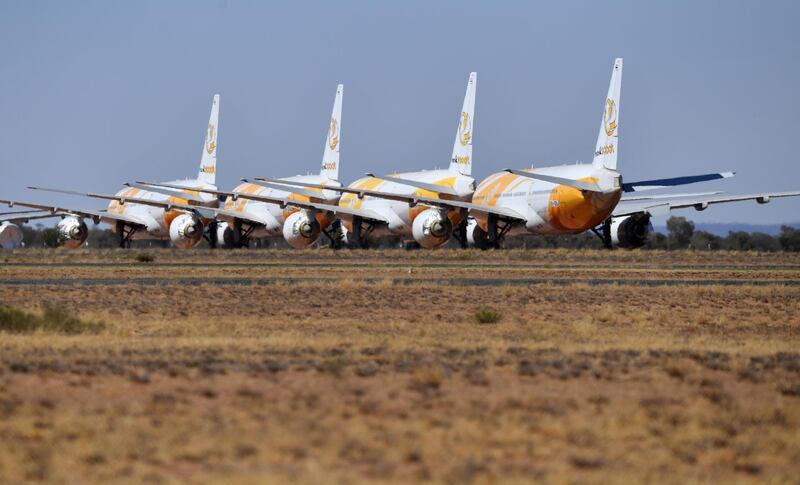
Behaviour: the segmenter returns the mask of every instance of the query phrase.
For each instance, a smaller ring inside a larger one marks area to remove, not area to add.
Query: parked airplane
[[[651,216],[668,214],[670,210],[689,207],[703,210],[712,204],[748,200],[766,203],[772,198],[798,196],[800,192],[781,192],[728,196],[715,193],[697,194],[640,195],[639,192],[732,177],[732,172],[706,174],[626,183],[618,169],[618,140],[620,124],[620,100],[623,59],[615,59],[608,93],[604,107],[593,163],[516,170],[510,169],[491,175],[478,186],[471,202],[478,207],[470,210],[475,219],[468,229],[468,238],[481,248],[496,246],[505,234],[535,234],[539,235],[574,234],[592,230],[603,242],[606,247],[616,246],[630,248],[643,246],[652,230]]]
[[[201,158],[200,170],[196,179],[179,180],[167,183],[175,188],[165,189],[145,186],[137,184],[128,186],[113,195],[28,187],[32,189],[98,198],[111,201],[106,210],[93,211],[26,202],[4,200],[0,201],[11,206],[18,205],[44,211],[62,217],[57,226],[61,245],[72,248],[81,246],[85,241],[89,232],[83,219],[90,219],[97,223],[104,222],[114,226],[122,247],[129,246],[132,239],[150,239],[171,240],[177,247],[192,248],[203,238],[207,223],[212,227],[209,232],[210,242],[215,245],[215,214],[212,209],[218,205],[218,198],[196,191],[204,188],[215,189],[219,106],[219,95],[215,95],[213,101]]]
[[[266,237],[283,236],[292,247],[299,248],[306,247],[317,241],[322,233],[329,234],[329,238],[334,239],[327,231],[336,218],[331,211],[339,199],[339,194],[327,188],[342,186],[338,179],[340,157],[343,89],[341,83],[337,88],[328,130],[319,174],[301,175],[261,182],[245,181],[230,192],[200,189],[204,193],[226,198],[223,208],[216,211],[219,221],[218,238],[224,241],[227,247],[240,247],[246,245],[250,237]],[[286,185],[290,182],[313,184],[319,188],[309,189]],[[150,187],[176,188],[170,185],[148,182],[137,182]]]
[[[475,99],[477,74],[473,72],[469,77],[450,162],[448,169],[402,173],[377,177],[371,174],[354,182],[347,187],[331,187],[304,181],[284,180],[280,182],[308,189],[326,189],[343,193],[337,208],[331,211],[341,218],[353,241],[365,248],[370,234],[385,234],[411,236],[421,247],[430,248],[443,245],[458,226],[461,240],[465,243],[465,221],[466,211],[460,208],[440,205],[442,201],[468,201],[475,189],[475,181],[471,174]],[[278,182],[267,179],[255,179],[270,182]],[[429,199],[435,203],[425,203]]]
[[[19,225],[27,223],[31,220],[54,217],[50,212],[44,212],[37,210],[26,210],[19,211],[0,213],[0,249],[15,249],[23,245],[23,232]]]
[[[590,230],[599,236],[605,246],[631,248],[643,246],[652,230],[651,217],[668,214],[670,210],[691,207],[701,211],[713,204],[749,200],[763,204],[780,197],[800,196],[800,191],[725,196],[716,192],[694,194],[640,195],[639,192],[732,177],[732,172],[715,173],[624,183],[617,166],[621,82],[623,59],[615,59],[592,164],[579,164],[518,170],[508,169],[490,176],[480,183],[469,202],[417,193],[412,197],[403,198],[395,194],[380,191],[363,183],[339,190],[354,194],[339,204],[352,203],[355,208],[371,197],[406,202],[410,211],[418,205],[431,206],[427,213],[452,214],[460,209],[462,217],[468,212],[471,216],[466,225],[466,240],[481,248],[497,247],[506,234],[552,235],[581,233]],[[436,226],[422,225],[420,234],[430,238]]]

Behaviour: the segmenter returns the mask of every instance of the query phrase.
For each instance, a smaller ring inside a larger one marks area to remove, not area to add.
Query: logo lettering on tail
[[[339,142],[339,129],[337,120],[335,118],[331,118],[329,131],[328,136],[328,143],[331,150],[336,150]]]
[[[596,156],[602,155],[606,155],[614,153],[614,147],[612,144],[608,144],[608,145],[600,147],[596,150],[595,155]]]
[[[207,143],[206,150],[208,154],[213,154],[216,147],[216,141],[215,137],[216,133],[215,128],[213,124],[209,124],[207,134],[206,141]],[[214,173],[212,172],[205,172],[208,173]]]
[[[469,114],[466,112],[462,112],[461,116],[461,120],[459,126],[459,139],[462,146],[472,145],[472,135],[471,137],[472,123]]]
[[[201,168],[201,172],[203,173],[210,174],[214,174],[215,172],[215,167],[213,166],[202,166]]]
[[[603,121],[603,125],[606,133],[609,137],[614,135],[616,131],[617,127],[617,111],[614,100],[609,98],[607,101],[607,106],[604,112]]]

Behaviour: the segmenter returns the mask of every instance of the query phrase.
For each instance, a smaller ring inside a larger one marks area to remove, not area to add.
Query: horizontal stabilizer
[[[512,169],[506,169],[505,171],[516,175],[544,181],[560,185],[563,185],[575,188],[580,190],[592,192],[604,192],[599,185],[593,182],[582,181],[571,179],[525,171]]]
[[[715,180],[733,177],[736,172],[723,172],[719,173],[714,173],[698,175],[659,179],[627,183],[622,184],[624,192],[636,192],[648,190],[653,190],[670,187],[690,184]]]

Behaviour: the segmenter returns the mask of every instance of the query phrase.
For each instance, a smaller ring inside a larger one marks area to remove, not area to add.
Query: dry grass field
[[[231,483],[474,482],[797,482],[800,466],[800,256],[792,254],[607,251],[151,251],[154,262],[136,263],[136,251],[24,251],[0,254],[0,329],[0,385],[0,482],[222,482]]]

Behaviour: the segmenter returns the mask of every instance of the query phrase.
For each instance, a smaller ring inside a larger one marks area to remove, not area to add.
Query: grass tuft
[[[136,261],[142,263],[149,263],[154,261],[155,260],[155,256],[150,253],[144,252],[140,252],[142,253],[137,253],[135,257]]]
[[[500,313],[492,310],[481,310],[476,312],[474,316],[476,322],[480,324],[493,324],[499,322],[502,316]]]
[[[88,322],[74,316],[67,311],[52,305],[47,305],[41,315],[32,314],[19,309],[0,305],[0,331],[12,333],[32,333],[38,331],[67,334],[98,333],[106,327],[104,322]]]

